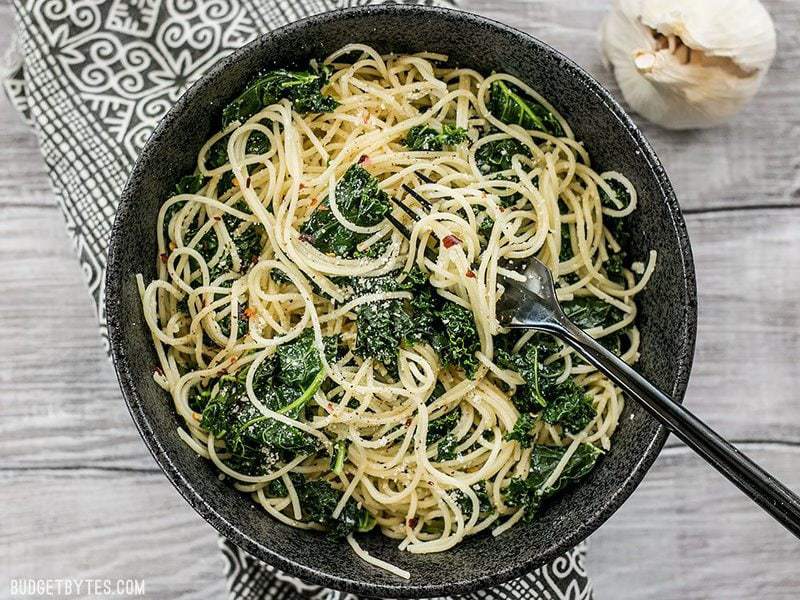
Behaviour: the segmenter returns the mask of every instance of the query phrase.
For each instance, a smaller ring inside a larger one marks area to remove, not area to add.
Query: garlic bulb
[[[668,128],[683,129],[711,127],[723,123],[737,113],[756,93],[775,55],[776,37],[773,23],[767,11],[758,0],[615,0],[614,7],[602,26],[601,37],[605,58],[612,68],[625,99],[632,109],[647,119]]]

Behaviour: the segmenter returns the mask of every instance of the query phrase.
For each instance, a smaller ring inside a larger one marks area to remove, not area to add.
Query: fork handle
[[[724,439],[687,409],[660,391],[627,364],[570,321],[564,318],[553,333],[571,346],[590,363],[606,375],[629,395],[639,401],[646,409],[672,432],[796,536],[800,537],[800,498],[735,447]]]

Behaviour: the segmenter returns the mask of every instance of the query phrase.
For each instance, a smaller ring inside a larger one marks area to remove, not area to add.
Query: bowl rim
[[[570,77],[578,78],[587,91],[597,96],[643,152],[649,168],[654,175],[678,237],[686,301],[683,307],[680,357],[676,357],[678,363],[677,376],[670,395],[683,402],[693,361],[697,326],[697,295],[694,262],[685,221],[672,186],[653,148],[619,103],[588,72],[557,50],[532,35],[492,19],[459,9],[419,5],[389,4],[355,7],[326,12],[304,18],[263,34],[219,60],[185,91],[157,125],[136,161],[121,196],[110,237],[105,282],[105,305],[110,351],[123,396],[136,426],[148,449],[169,480],[192,507],[221,534],[246,551],[291,575],[316,584],[362,595],[386,597],[428,597],[460,594],[505,582],[520,576],[549,561],[584,540],[610,517],[628,498],[652,465],[666,441],[668,433],[664,426],[659,426],[646,448],[622,483],[590,518],[537,556],[519,562],[502,570],[452,583],[409,584],[399,580],[397,584],[374,583],[335,576],[284,557],[256,540],[238,525],[229,521],[214,509],[170,457],[145,414],[122,339],[121,324],[126,317],[121,312],[121,256],[125,251],[116,244],[127,222],[136,217],[137,208],[133,194],[134,182],[146,175],[142,166],[149,147],[164,137],[170,115],[180,113],[194,98],[203,85],[248,53],[266,37],[284,35],[313,25],[336,21],[350,17],[370,17],[399,12],[425,14],[432,18],[458,19],[497,29],[516,37],[559,59]]]

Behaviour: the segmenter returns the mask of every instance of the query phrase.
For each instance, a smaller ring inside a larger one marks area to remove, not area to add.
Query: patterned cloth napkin
[[[117,202],[133,163],[160,118],[168,111],[185,89],[218,59],[262,33],[312,14],[375,2],[371,0],[15,0],[18,41],[8,55],[12,64],[5,68],[4,86],[11,101],[34,127],[50,177],[87,280],[105,339],[105,323],[102,299],[107,246]],[[354,596],[304,583],[261,562],[221,537],[219,545],[226,563],[225,573],[231,599],[296,600],[310,598],[322,600],[355,600]],[[496,598],[502,600],[590,600],[592,593],[584,568],[583,544],[531,574],[494,589],[467,594],[464,598]],[[432,5],[436,0],[417,0]]]

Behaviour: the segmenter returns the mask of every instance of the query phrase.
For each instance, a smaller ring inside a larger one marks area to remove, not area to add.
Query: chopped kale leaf
[[[592,296],[574,298],[576,299],[570,301],[565,301],[561,305],[564,312],[574,324],[583,329],[590,329],[596,327],[607,327],[621,320],[622,316],[621,311],[612,305],[599,298]]]
[[[506,138],[485,143],[478,148],[475,154],[476,164],[482,174],[487,175],[508,170],[512,168],[512,158],[517,155],[521,155],[525,157],[531,157],[530,150],[525,144],[514,138]]]
[[[521,413],[511,431],[505,434],[503,439],[510,441],[519,441],[521,448],[528,448],[532,446],[533,441],[532,434],[532,430],[535,423],[535,418],[531,415],[527,413]]]
[[[521,434],[517,434],[518,428],[527,427],[528,414],[539,413],[548,424],[561,425],[567,433],[578,433],[594,418],[596,413],[589,398],[571,377],[560,383],[556,383],[564,368],[559,361],[549,364],[544,363],[546,358],[558,351],[558,343],[548,336],[540,335],[533,338],[517,353],[512,353],[502,347],[498,347],[496,354],[497,362],[502,367],[514,370],[525,380],[525,384],[518,387],[512,401],[522,414],[514,429],[507,434],[507,439],[520,439]]]
[[[325,66],[320,69],[315,69],[304,71],[291,71],[284,69],[271,71],[253,81],[246,90],[224,108],[222,122],[223,128],[235,121],[244,121],[264,108],[285,98],[290,100],[295,111],[301,114],[328,112],[333,111],[338,105],[338,101],[321,93],[331,74],[330,67]]]
[[[457,449],[458,441],[453,434],[447,434],[439,441],[436,458],[439,462],[452,460],[457,457]]]
[[[561,447],[538,445],[533,449],[529,474],[526,478],[514,477],[504,492],[506,505],[525,509],[524,521],[529,522],[534,520],[542,501],[550,497],[587,475],[594,467],[601,450],[589,444],[581,443],[572,455],[555,482],[546,489],[541,489],[566,453],[567,447]]]
[[[457,406],[455,409],[429,422],[428,426],[427,439],[429,444],[435,443],[453,430],[461,418],[461,408]]]
[[[363,358],[372,357],[379,361],[393,374],[397,373],[398,350],[405,344],[427,342],[437,351],[443,366],[463,369],[469,378],[475,375],[478,365],[475,353],[480,349],[480,342],[475,323],[471,312],[437,294],[421,271],[414,269],[402,283],[391,277],[353,279],[347,283],[356,296],[378,291],[409,291],[413,296],[411,300],[389,300],[362,304],[356,310],[357,335],[355,353]]]
[[[486,482],[482,481],[474,484],[471,488],[475,493],[478,498],[479,504],[479,513],[481,517],[487,516],[488,514],[492,513],[494,508],[487,492]],[[469,516],[472,511],[472,502],[468,496],[460,490],[455,490],[449,493],[457,504],[464,515]]]
[[[369,531],[375,526],[376,522],[374,517],[364,508],[359,508],[357,504],[352,498],[348,500],[338,517],[334,518],[333,513],[343,494],[334,488],[327,481],[319,480],[308,480],[295,484],[304,520],[321,524],[325,526],[331,536],[337,539],[341,539],[353,533]]]
[[[626,207],[630,204],[631,198],[626,186],[618,180],[613,178],[609,178],[604,180],[614,193],[615,197],[612,199],[602,188],[598,188],[602,207],[611,209],[618,210]]]
[[[388,195],[380,189],[377,180],[359,165],[352,165],[337,184],[335,190],[337,207],[346,220],[358,226],[373,226],[381,222],[391,210]],[[346,258],[355,258],[357,250],[357,245],[370,236],[351,231],[340,224],[329,208],[329,200],[325,199],[316,209],[301,227],[300,231],[313,246],[322,252]]]
[[[478,361],[475,354],[480,349],[480,343],[474,319],[471,311],[453,302],[445,301],[443,306],[435,313],[441,324],[430,342],[439,355],[443,365],[447,367],[454,366],[463,369],[469,378],[473,377],[478,367]]]
[[[596,417],[596,412],[588,395],[583,392],[582,388],[571,379],[567,380],[555,388],[554,397],[548,401],[548,405],[542,413],[543,420],[551,425],[560,424],[566,432],[574,435],[583,430]]]
[[[233,468],[244,468],[249,473],[265,474],[281,458],[289,454],[316,452],[319,447],[317,440],[299,429],[263,415],[250,401],[245,388],[246,369],[234,375],[227,375],[220,377],[202,412],[201,426],[219,439],[223,439],[231,457],[227,462]],[[299,338],[281,346],[276,353],[262,363],[254,374],[253,387],[256,396],[271,410],[282,413],[296,420],[302,420],[305,415],[305,405],[320,386],[324,377],[319,356],[316,351],[312,329],[308,329]],[[335,338],[325,338],[326,353],[334,353],[338,343]]]
[[[527,96],[514,86],[504,81],[496,81],[491,85],[488,109],[502,123],[519,125],[525,129],[542,131],[555,136],[564,136],[564,131],[560,123],[553,113],[537,101]]]
[[[467,138],[467,131],[452,124],[446,123],[442,126],[442,132],[437,132],[434,128],[423,125],[419,125],[410,129],[403,143],[410,149],[416,151],[440,151],[449,146],[455,146],[464,142]]]
[[[176,185],[175,190],[175,194],[195,194],[207,183],[208,178],[198,174],[196,175],[186,175],[181,178]]]

